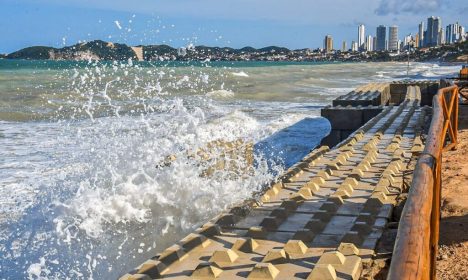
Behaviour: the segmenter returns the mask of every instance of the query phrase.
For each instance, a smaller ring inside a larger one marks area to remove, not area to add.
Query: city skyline
[[[468,9],[465,1],[457,0],[449,1],[415,1],[408,4],[401,0],[381,1],[360,0],[351,2],[343,0],[317,1],[293,0],[286,3],[262,0],[254,1],[241,0],[220,2],[212,0],[189,1],[183,0],[162,0],[158,1],[142,0],[136,5],[128,1],[118,0],[81,1],[75,0],[64,1],[52,0],[3,0],[0,12],[0,35],[2,39],[0,46],[0,53],[8,53],[28,46],[41,45],[57,47],[98,39],[132,45],[167,44],[178,48],[190,44],[216,46],[241,47],[247,46],[262,47],[273,45],[288,47],[292,49],[321,47],[323,38],[328,33],[333,35],[335,42],[356,40],[356,26],[363,23],[367,30],[374,30],[380,23],[387,26],[398,25],[400,34],[416,33],[414,24],[433,14],[441,16],[446,24],[458,22],[464,26],[468,25],[468,19],[464,15]]]
[[[356,51],[381,51],[385,50],[392,51],[399,51],[409,46],[418,48],[427,47],[431,47],[454,43],[467,40],[468,36],[464,26],[458,22],[451,23],[444,27],[441,17],[435,16],[431,16],[427,18],[426,30],[424,27],[424,21],[421,21],[417,27],[418,32],[413,35],[413,33],[405,35],[402,41],[399,32],[399,27],[395,25],[390,26],[378,25],[373,36],[366,33],[366,26],[360,23],[357,27],[357,41],[352,40],[351,47],[347,50]],[[332,35],[327,35],[330,39],[333,40]],[[344,40],[343,45],[348,44]],[[343,51],[343,47],[339,50]]]

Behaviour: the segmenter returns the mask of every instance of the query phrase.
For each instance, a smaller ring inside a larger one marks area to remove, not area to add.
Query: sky
[[[87,0],[0,0],[0,53],[9,53],[25,47],[38,45],[58,47],[98,39],[132,45],[167,44],[178,48],[189,44],[215,46],[227,46],[237,48],[246,46],[259,47],[274,45],[287,47],[293,49],[322,47],[325,35],[329,34],[333,36],[335,48],[340,48],[342,40],[346,40],[349,47],[352,40],[357,40],[357,25],[366,24],[366,35],[375,36],[375,28],[381,24],[388,26],[395,25],[399,26],[399,37],[417,33],[418,22],[425,21],[429,15],[441,16],[444,28],[447,24],[458,22],[468,28],[468,0],[462,0],[276,0]]]

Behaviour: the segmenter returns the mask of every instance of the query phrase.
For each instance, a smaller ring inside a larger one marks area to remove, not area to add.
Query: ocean
[[[330,104],[333,99],[363,84],[401,79],[435,79],[456,74],[460,67],[425,63],[411,63],[407,76],[407,63],[295,63],[273,62],[84,62],[0,60],[0,279],[115,279],[186,235],[224,209],[249,197],[320,143],[330,130],[328,121],[320,117],[320,108]],[[239,141],[254,144],[254,164],[243,174],[232,174],[232,170],[218,170],[209,176],[202,175],[210,163],[190,154],[205,148],[217,140],[226,142]],[[163,164],[169,157],[173,156],[170,164]]]

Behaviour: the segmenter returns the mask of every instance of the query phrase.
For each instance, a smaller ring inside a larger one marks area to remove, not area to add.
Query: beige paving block
[[[238,258],[239,257],[237,253],[234,251],[230,249],[225,249],[227,250],[221,250],[215,251],[209,261],[217,264],[230,263],[234,263]]]
[[[319,264],[314,267],[312,271],[307,278],[307,280],[336,280],[337,278],[336,272],[333,266],[329,264]]]
[[[329,264],[334,266],[337,265],[342,265],[345,263],[346,259],[346,258],[341,252],[337,251],[332,251],[330,252],[326,252],[323,254],[322,255],[318,261],[317,264]]]
[[[162,262],[155,260],[148,260],[142,264],[138,269],[136,273],[137,274],[142,274],[150,276],[152,278],[156,278],[161,277],[162,274],[166,267]]]
[[[190,233],[190,234],[181,240],[180,242],[182,246],[185,251],[189,251],[199,246],[203,248],[209,245],[210,244],[210,240],[205,237],[206,236],[200,234]]]
[[[197,267],[193,272],[191,276],[191,278],[196,279],[203,279],[201,280],[210,279],[217,279],[222,274],[223,270],[214,264],[208,263],[202,263],[197,266]]]
[[[348,275],[351,279],[356,280],[360,278],[362,271],[362,261],[360,257],[356,256],[352,255],[354,256],[350,256],[346,257],[346,261],[343,265],[336,268],[336,272],[339,274],[343,274]]]
[[[288,258],[284,249],[271,249],[273,250],[269,250],[265,256],[262,261],[264,263],[276,263],[274,264],[281,263],[286,263]]]
[[[125,279],[127,280],[151,280],[153,279],[149,276],[144,274],[136,274],[128,276],[129,277]]]
[[[359,249],[352,243],[344,243],[344,242],[339,245],[338,250],[340,252],[344,255],[346,256],[353,255],[359,255]]]
[[[221,230],[219,226],[215,224],[211,223],[206,223],[200,228],[196,230],[196,233],[201,234],[207,237],[211,237],[215,235],[219,235],[221,232]]]
[[[248,230],[247,235],[247,236],[251,237],[255,239],[265,239],[268,233],[268,232],[265,228],[261,227],[252,227]]]
[[[358,181],[355,178],[349,177],[345,179],[342,185],[348,184],[350,186],[354,188],[355,187],[358,185]]]
[[[343,198],[349,198],[351,196],[350,192],[349,192],[345,189],[341,187],[332,195],[335,196]]]
[[[331,174],[328,172],[327,171],[329,170],[322,170],[318,172],[316,176],[319,177],[323,178],[325,180],[329,179]]]
[[[184,257],[185,253],[184,251],[179,245],[175,244],[163,251],[160,256],[158,260],[165,264],[165,265],[169,265],[176,261],[180,260]]]
[[[299,189],[298,194],[303,196],[306,199],[311,199],[313,196],[314,195],[312,190],[311,189],[306,187],[301,187],[303,188]]]
[[[259,246],[259,245],[255,239],[251,238],[245,238],[243,239],[238,239],[234,244],[232,248],[233,250],[237,250],[246,253],[251,253],[255,251]]]
[[[259,263],[255,265],[255,266],[249,274],[248,279],[253,280],[262,280],[275,279],[278,275],[280,271],[272,264],[270,263]]]
[[[307,252],[308,248],[301,240],[289,240],[284,247],[284,249],[288,254],[301,255],[305,254]]]

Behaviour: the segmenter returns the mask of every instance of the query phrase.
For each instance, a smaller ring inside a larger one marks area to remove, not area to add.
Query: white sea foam
[[[249,76],[246,72],[242,71],[238,72],[233,72],[232,75],[238,77],[249,77]]]

